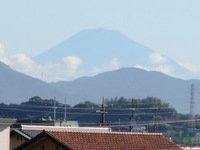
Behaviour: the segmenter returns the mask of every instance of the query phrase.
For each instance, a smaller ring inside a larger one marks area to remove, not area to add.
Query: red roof
[[[65,149],[76,150],[182,150],[180,149],[182,148],[175,144],[167,138],[165,137],[160,133],[137,133],[131,132],[133,133],[123,132],[104,132],[106,133],[98,132],[84,132],[78,131],[80,132],[72,131],[57,131],[53,130],[55,131],[44,131],[29,141],[18,147],[17,146],[16,150],[28,149],[27,148],[36,144],[39,143],[41,144],[41,139],[45,139],[46,138],[50,140]]]
[[[73,150],[104,150],[132,150],[130,149],[139,150],[180,150],[181,148],[159,133],[135,133],[113,132],[102,133],[88,132],[81,132],[63,131],[45,131],[47,135],[51,136],[52,137],[67,147],[71,148]]]

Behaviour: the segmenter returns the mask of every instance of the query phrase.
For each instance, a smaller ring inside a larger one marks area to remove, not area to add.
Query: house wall
[[[66,148],[64,149],[62,148],[57,144],[53,141],[46,138],[43,138],[45,139],[40,140],[37,142],[26,148],[28,149],[25,150],[68,150]]]
[[[9,150],[10,144],[10,127],[8,127],[0,131],[0,149],[3,150]]]
[[[15,134],[11,136],[10,139],[10,150],[12,150],[20,145],[21,145],[27,141],[27,139],[26,139],[22,136],[18,134]]]

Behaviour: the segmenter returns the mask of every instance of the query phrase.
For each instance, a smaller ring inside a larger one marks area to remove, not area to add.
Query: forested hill
[[[191,130],[191,119],[190,115],[182,114],[179,113],[167,103],[163,102],[159,99],[154,97],[149,97],[142,99],[127,99],[123,97],[110,99],[104,99],[104,104],[98,104],[88,101],[82,102],[76,105],[72,106],[65,104],[59,102],[52,99],[43,99],[37,96],[30,98],[28,102],[23,102],[19,105],[6,105],[2,103],[0,106],[0,115],[5,117],[9,117],[16,118],[22,122],[29,122],[34,123],[34,121],[38,122],[39,120],[51,118],[54,119],[54,111],[56,107],[56,120],[64,121],[64,113],[66,108],[67,112],[67,120],[73,120],[78,121],[80,126],[98,126],[102,125],[102,112],[106,113],[105,114],[105,125],[111,127],[115,131],[130,131],[130,126],[133,126],[132,131],[136,131],[145,132],[160,132],[164,134],[168,137],[171,137],[178,143],[180,139],[180,133]],[[200,127],[198,120],[199,116],[198,115],[194,117],[197,121],[195,123],[196,128]]]
[[[110,99],[114,97],[139,98],[151,97],[155,97],[159,98],[168,103],[173,107],[180,113],[189,113],[190,105],[189,107],[191,96],[191,85],[193,84],[195,89],[200,88],[200,80],[184,80],[172,77],[156,71],[146,71],[141,69],[135,68],[123,68],[121,69],[102,73],[92,77],[83,77],[73,81],[69,82],[61,82],[53,83],[52,86],[56,87],[58,90],[72,94],[80,97],[72,99],[68,98],[67,100],[76,104],[81,101],[87,100],[97,103],[101,101],[102,96]],[[196,92],[194,98],[196,106],[200,105],[200,101],[196,100],[200,98],[200,93]],[[196,113],[200,113],[199,110],[194,107]]]
[[[135,68],[124,68],[112,71],[102,73],[94,76],[88,77],[82,77],[72,81],[62,81],[54,83],[47,83],[40,80],[15,71],[2,63],[0,66],[0,72],[1,70],[0,79],[1,86],[0,89],[0,101],[7,104],[11,103],[18,104],[36,95],[48,99],[56,97],[59,102],[64,102],[64,98],[66,97],[66,101],[71,105],[74,105],[83,101],[87,100],[96,103],[100,103],[103,96],[110,99],[114,97],[139,98],[151,97],[155,97],[159,98],[168,103],[175,108],[178,112],[183,113],[187,113],[190,111],[191,87],[192,83],[194,85],[194,89],[200,88],[200,80],[184,80],[172,77],[164,74],[160,72],[152,71],[146,71],[141,69]],[[200,105],[200,101],[196,101],[200,98],[200,93],[196,92],[194,94],[195,105]],[[200,113],[200,110],[194,107],[194,112]]]

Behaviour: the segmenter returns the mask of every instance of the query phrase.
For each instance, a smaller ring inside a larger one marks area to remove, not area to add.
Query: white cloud
[[[111,61],[110,65],[110,69],[118,69],[119,67],[119,63],[117,58],[115,58]]]
[[[194,73],[198,73],[199,72],[199,68],[195,65],[190,63],[183,63],[179,62],[179,66],[180,65],[190,71]]]
[[[141,65],[138,64],[134,66],[134,67],[142,69],[149,71],[158,71],[168,75],[173,75],[173,70],[170,66],[166,65],[160,65],[156,67],[151,68],[145,67]]]
[[[36,78],[41,79],[48,82],[53,82],[61,80],[71,80],[76,78],[80,76],[80,75],[78,72],[78,67],[82,64],[82,60],[78,58],[73,56],[65,57],[62,62],[57,64],[51,63],[47,63],[43,65],[42,64],[38,64],[31,59],[31,58],[24,54],[17,54],[12,56],[9,58],[5,58],[7,57],[0,56],[0,61],[1,61],[7,64],[12,68],[17,71],[24,73],[28,75]],[[7,61],[2,61],[3,59]]]
[[[149,71],[149,69],[147,69],[147,68],[142,66],[142,65],[137,64],[133,67],[140,69],[146,70]]]
[[[82,60],[80,58],[72,56],[68,56],[68,57],[63,58],[63,62],[66,68],[69,72],[73,72],[82,64]]]
[[[3,56],[4,54],[4,48],[3,44],[0,43],[0,56]]]
[[[11,67],[19,71],[29,75],[49,82],[63,80],[69,80],[73,79],[78,76],[77,70],[78,68],[82,63],[81,59],[78,58],[73,56],[65,57],[62,62],[57,64],[49,63],[42,65],[35,62],[30,58],[24,54],[18,54],[13,56],[12,57],[12,62]]]
[[[80,76],[81,75],[79,71],[79,68],[82,64],[82,60],[80,58],[73,56],[69,56],[64,58],[63,58],[62,62],[59,64],[55,64],[55,67],[51,69],[53,70],[51,71],[54,75],[55,74],[54,71],[56,71],[56,81],[63,80],[69,80],[74,79]]]
[[[31,61],[33,60],[26,55],[24,54],[15,54],[17,55],[13,55],[11,58],[13,63],[12,66],[23,68],[25,69],[25,68],[29,70],[30,69],[34,69],[32,68],[38,64],[34,63],[34,61]]]
[[[109,63],[102,67],[95,67],[91,70],[87,70],[89,71],[86,73],[82,72],[81,73],[79,68],[82,64],[82,60],[80,58],[73,56],[64,57],[60,63],[54,63],[38,64],[31,59],[31,58],[24,54],[16,54],[8,58],[4,56],[4,48],[2,44],[0,44],[0,61],[1,61],[8,65],[15,70],[23,73],[36,78],[41,79],[48,82],[53,82],[63,80],[72,80],[77,78],[83,75],[92,75],[107,71],[109,71],[119,69],[120,66],[117,58],[112,59]]]
[[[0,61],[6,64],[9,64],[10,60],[9,62],[9,59],[4,56],[4,50],[5,52],[4,47],[4,45],[0,43]]]
[[[163,72],[164,73],[169,75],[173,75],[173,69],[169,66],[165,65],[162,65],[158,66],[152,69],[155,71]]]
[[[115,70],[120,68],[120,65],[118,61],[118,58],[115,58],[113,59],[109,62],[110,63],[102,67],[95,67],[92,69],[92,73],[95,74],[101,73],[102,72]]]
[[[166,57],[164,57],[160,54],[156,52],[155,53],[151,53],[149,56],[150,61],[156,64],[162,64],[167,61]]]
[[[38,64],[31,59],[31,58],[24,54],[17,54],[12,56],[8,59],[9,61],[7,64],[12,68],[18,71],[26,74],[33,77],[49,82],[53,82],[63,80],[72,80],[77,78],[83,75],[92,75],[97,74],[102,72],[114,70],[119,68],[119,63],[117,58],[112,59],[108,64],[102,67],[95,67],[91,70],[84,74],[84,72],[80,72],[79,68],[82,64],[82,60],[80,58],[73,56],[64,57],[60,63],[54,63]]]
[[[12,56],[11,56],[9,65],[14,69],[18,71],[26,74],[36,78],[40,78],[41,80],[41,73],[43,68],[44,67],[36,63],[30,58],[27,55],[23,54],[17,54]]]
[[[1,43],[0,46],[0,61],[5,62],[3,63],[7,64],[12,68],[18,71],[26,74],[33,77],[41,79],[48,82],[53,82],[63,80],[72,80],[84,75],[91,75],[97,74],[102,72],[115,70],[120,68],[120,66],[119,62],[117,58],[114,58],[109,62],[105,65],[100,67],[95,66],[92,70],[88,70],[87,74],[85,73],[87,72],[80,72],[80,67],[83,63],[83,62],[80,58],[73,56],[64,57],[60,63],[54,63],[38,64],[31,59],[31,58],[24,54],[17,54],[10,57],[9,58],[4,55],[4,47]],[[163,64],[167,59],[159,54],[158,53],[154,53],[149,56],[150,60],[157,64],[156,66],[151,68],[140,65],[136,65],[133,67],[139,68],[150,71],[159,71],[165,73],[165,74],[173,76],[174,71],[169,65]],[[196,66],[192,64],[188,63],[178,63],[182,66],[194,73],[199,73],[199,68]]]
[[[5,57],[1,57],[0,55],[0,61],[6,64],[9,64],[10,62],[10,60]]]

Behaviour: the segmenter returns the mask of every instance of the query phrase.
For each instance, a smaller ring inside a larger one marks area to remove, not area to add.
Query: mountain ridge
[[[39,63],[49,63],[53,62],[53,67],[49,70],[53,71],[45,73],[51,75],[50,73],[56,72],[57,74],[52,74],[56,79],[56,75],[60,74],[62,70],[63,75],[69,77],[67,73],[80,76],[71,81],[63,81],[52,83],[48,83],[13,70],[13,69],[6,65],[0,62],[0,82],[2,86],[0,88],[0,100],[3,102],[19,103],[25,101],[34,96],[39,96],[43,98],[55,98],[61,102],[66,96],[68,104],[76,104],[87,100],[92,101],[97,103],[101,103],[102,97],[109,98],[117,97],[136,98],[143,98],[149,96],[157,97],[173,106],[180,112],[189,113],[191,84],[195,84],[197,90],[200,86],[200,80],[184,80],[179,78],[183,75],[188,76],[192,74],[172,59],[157,53],[153,50],[139,43],[134,41],[125,35],[117,31],[101,29],[95,29],[93,30],[86,30],[79,32],[75,35],[59,44],[54,46],[43,53],[33,58]],[[161,73],[160,69],[169,71],[168,75]],[[59,63],[64,63],[60,70],[57,67]],[[158,71],[147,71],[141,68],[153,69]],[[196,100],[200,98],[198,91],[195,95]],[[66,62],[62,62],[65,58],[69,58]],[[139,65],[141,69],[133,67]],[[198,106],[200,102],[196,101],[196,105]],[[200,114],[200,109],[196,111]],[[176,75],[176,79],[174,76],[171,75]]]
[[[118,31],[99,28],[97,29],[92,29],[82,30],[66,40],[48,49],[42,53],[32,58],[38,63],[44,64],[47,63],[53,63],[58,64],[67,63],[68,69],[72,69],[74,66],[70,68],[70,66],[77,61],[79,61],[73,71],[77,74],[76,78],[83,76],[92,76],[103,72],[117,69],[125,67],[138,67],[147,70],[156,70],[167,74],[175,77],[179,77],[187,79],[196,77],[193,73],[182,66],[171,58],[158,53],[154,50],[140,43],[135,41],[122,33]],[[65,59],[73,56],[73,60],[67,60]]]
[[[190,103],[190,90],[191,84],[194,84],[196,89],[200,88],[200,80],[185,80],[177,78],[172,77],[156,71],[147,71],[133,67],[125,68],[117,69],[119,70],[105,72],[91,77],[82,77],[72,81],[61,81],[53,83],[47,83],[38,79],[30,77],[24,74],[13,70],[5,65],[0,65],[0,84],[1,82],[0,91],[0,102],[7,103],[20,103],[26,101],[30,98],[34,96],[39,96],[45,99],[51,99],[56,98],[59,102],[63,103],[66,96],[67,103],[71,105],[77,104],[84,101],[88,100],[100,104],[102,100],[102,97],[109,98],[121,97],[130,98],[137,98],[156,97],[169,104],[173,107],[179,112],[184,113],[189,113]],[[196,92],[195,96],[195,100],[200,98],[200,94]],[[195,101],[196,106],[198,106],[200,102]],[[200,113],[198,109],[195,113]]]
[[[119,49],[121,50],[125,48],[122,46],[126,46],[126,50],[132,48],[131,45],[134,47],[142,47],[144,52],[145,51],[151,51],[149,48],[139,43],[134,41],[127,36],[117,31],[113,30],[109,30],[101,28],[97,29],[91,30],[83,30],[74,35],[66,40],[56,45],[44,52],[34,57],[34,60],[41,62],[41,60],[43,61],[47,59],[46,55],[53,57],[57,55],[61,58],[64,56],[71,55],[77,55],[78,57],[87,56],[83,50],[88,50],[88,48],[90,53],[95,52],[94,54],[98,53],[98,55],[101,54],[101,49],[110,50],[110,51],[114,49],[115,51],[113,52],[115,52]],[[54,59],[49,59],[49,56],[47,60],[54,61]],[[56,59],[56,62],[62,60],[60,59]],[[122,52],[118,51],[122,54],[124,53]],[[103,47],[103,48],[100,47],[104,46]]]
[[[0,65],[0,73],[1,71],[0,78],[0,84],[1,82],[0,91],[0,101],[4,102],[5,103],[19,103],[27,100],[33,96],[38,95],[43,96],[41,97],[53,98],[52,92],[53,94],[55,90],[55,87],[50,86],[49,84],[43,81],[36,78],[31,77],[25,74],[14,70],[7,65],[1,62]],[[59,94],[61,94],[60,91]]]
[[[119,97],[134,98],[144,98],[150,96],[161,98],[161,100],[166,102],[170,104],[171,106],[176,108],[180,112],[189,112],[190,92],[190,88],[191,84],[195,84],[196,88],[200,86],[200,80],[185,80],[172,77],[156,71],[147,71],[136,68],[123,68],[118,70],[106,72],[92,77],[80,78],[75,80],[71,82],[58,82],[54,84],[60,90],[64,89],[74,94],[77,93],[83,97],[82,99],[93,101],[101,101],[102,97],[109,98]],[[196,93],[196,97],[200,97],[200,95]],[[85,87],[87,84],[87,88]]]

